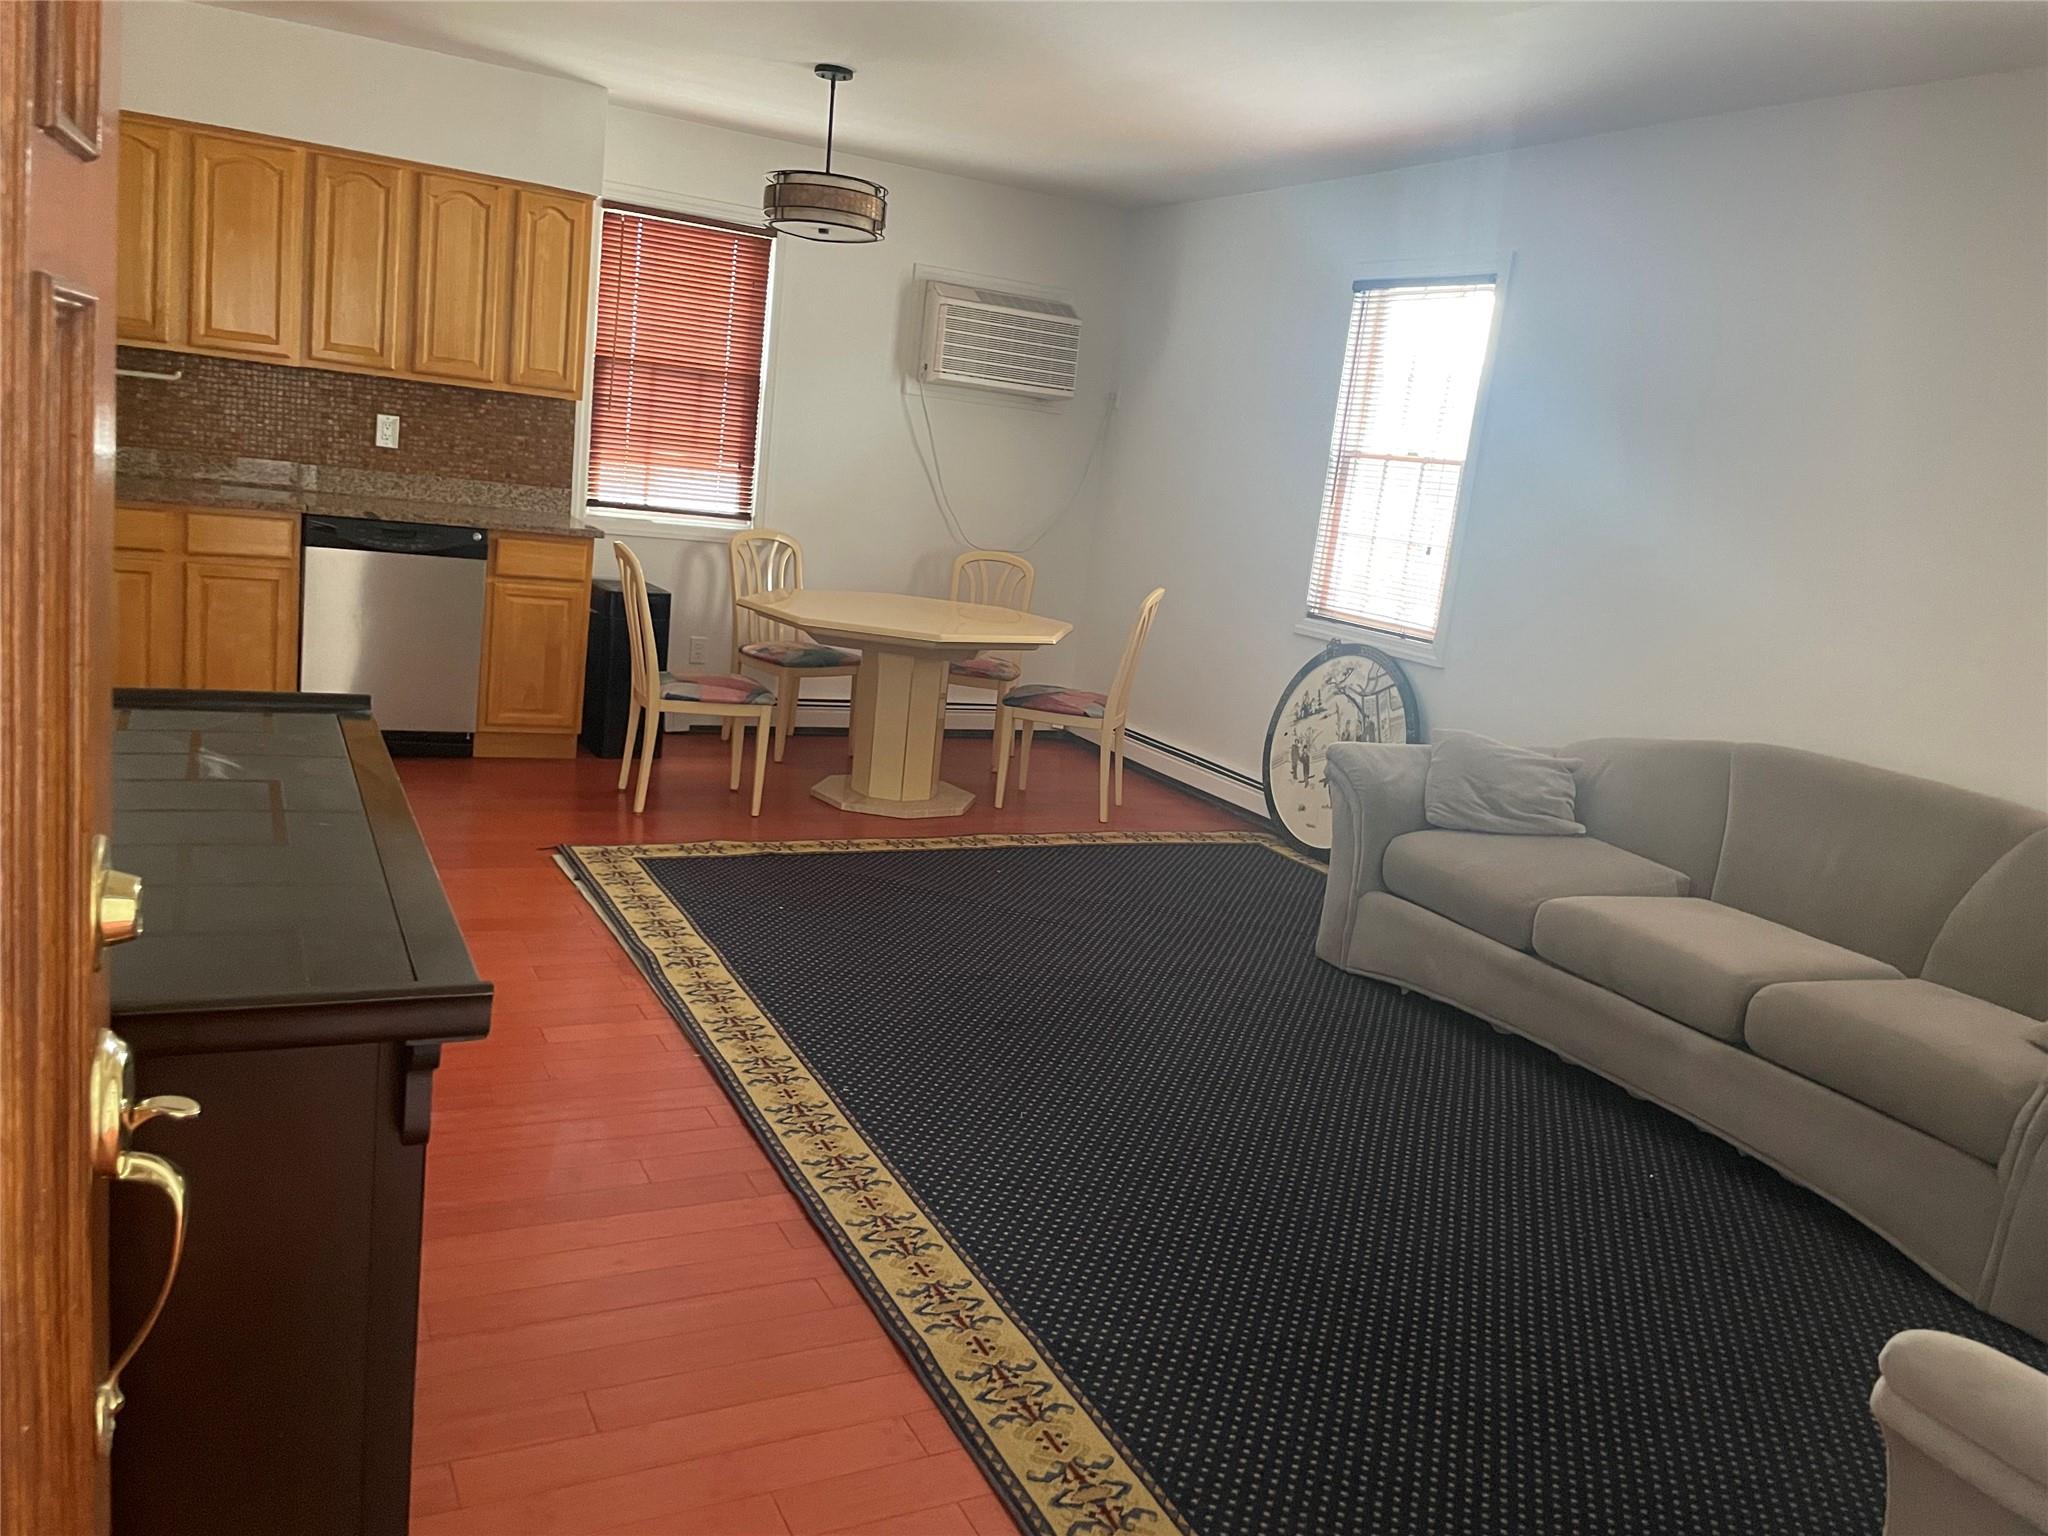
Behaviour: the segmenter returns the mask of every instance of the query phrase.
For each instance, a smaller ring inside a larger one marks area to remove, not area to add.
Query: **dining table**
[[[1022,651],[1054,645],[1072,631],[1069,622],[1022,610],[898,593],[796,588],[738,597],[739,605],[823,643],[858,649],[862,657],[854,680],[851,772],[830,775],[811,787],[814,796],[844,810],[905,819],[958,816],[974,804],[974,793],[939,779],[949,668],[953,662],[987,650]]]

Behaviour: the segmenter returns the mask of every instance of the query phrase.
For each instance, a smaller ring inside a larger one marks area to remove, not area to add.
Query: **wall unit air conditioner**
[[[1074,396],[1081,325],[1076,309],[1058,301],[932,280],[926,283],[921,371],[923,381],[960,385],[1043,398],[1067,399]]]

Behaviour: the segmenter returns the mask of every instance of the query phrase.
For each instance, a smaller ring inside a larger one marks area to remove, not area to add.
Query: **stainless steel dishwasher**
[[[468,753],[475,729],[484,614],[487,535],[479,529],[446,525],[310,515],[303,520],[303,596],[300,685],[306,691],[369,694],[375,718],[393,751]]]

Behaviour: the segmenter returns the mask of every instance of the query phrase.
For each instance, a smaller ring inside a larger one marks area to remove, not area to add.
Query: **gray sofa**
[[[1525,837],[1431,829],[1423,818],[1428,746],[1347,744],[1328,752],[1335,838],[1317,948],[1326,961],[1430,995],[1523,1035],[1720,1135],[1854,1214],[1962,1296],[2041,1339],[2048,1339],[2048,815],[2018,805],[1837,759],[1772,746],[1605,738],[1560,749],[1583,764],[1574,776],[1585,837]]]

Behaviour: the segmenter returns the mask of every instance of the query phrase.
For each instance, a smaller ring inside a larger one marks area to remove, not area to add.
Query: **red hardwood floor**
[[[771,773],[759,820],[725,787],[726,757],[714,734],[669,738],[641,818],[615,790],[616,762],[404,760],[401,776],[481,973],[498,988],[490,1038],[447,1050],[437,1081],[427,1174],[413,1503],[415,1536],[576,1536],[609,1531],[691,1536],[821,1536],[827,1532],[984,1536],[1016,1529],[977,1468],[654,995],[549,856],[555,844],[1094,830],[1095,750],[1041,738],[1029,793],[944,823],[901,823],[842,813],[808,796],[808,785],[845,764],[843,736],[797,737]],[[1229,813],[1133,772],[1115,829],[1194,830],[1244,825]],[[992,786],[986,737],[947,742],[947,778],[968,787]]]

